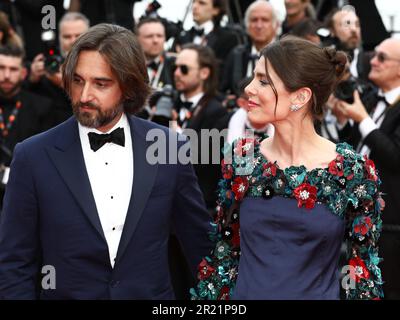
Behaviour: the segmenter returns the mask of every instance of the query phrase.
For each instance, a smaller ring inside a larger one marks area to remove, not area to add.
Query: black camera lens
[[[352,78],[350,78],[350,79],[339,82],[334,91],[334,96],[338,99],[346,102],[350,104],[354,104],[354,99],[353,94],[356,89],[357,91],[357,83],[356,79]]]

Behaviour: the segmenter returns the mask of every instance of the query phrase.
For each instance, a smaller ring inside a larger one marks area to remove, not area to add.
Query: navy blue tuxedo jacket
[[[155,127],[168,134],[168,129],[134,117],[128,117],[131,129],[134,164],[134,176],[131,198],[114,268],[110,265],[108,248],[100,222],[85,165],[80,141],[77,121],[73,118],[46,132],[35,136],[17,145],[15,152],[0,221],[0,299],[174,299],[174,293],[171,284],[168,266],[168,240],[171,227],[176,232],[193,272],[203,256],[209,254],[212,245],[208,239],[210,220],[192,165],[174,164],[149,164],[146,160],[146,151],[151,142],[146,142],[146,133]],[[56,288],[44,290],[41,285],[42,266],[54,266],[56,274]]]

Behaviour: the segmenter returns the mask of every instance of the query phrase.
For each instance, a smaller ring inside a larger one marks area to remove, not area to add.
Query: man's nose
[[[92,99],[92,95],[90,85],[86,83],[82,90],[80,100],[83,103],[90,101]]]

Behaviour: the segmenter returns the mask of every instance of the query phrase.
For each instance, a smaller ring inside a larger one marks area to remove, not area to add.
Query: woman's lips
[[[259,104],[258,104],[251,100],[248,100],[248,107],[249,109],[257,107],[259,107]]]

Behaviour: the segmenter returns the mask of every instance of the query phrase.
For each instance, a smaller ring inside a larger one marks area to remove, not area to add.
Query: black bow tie
[[[156,72],[158,70],[159,64],[157,62],[153,61],[151,62],[148,64],[147,63],[147,67],[151,69]]]
[[[257,61],[260,57],[260,55],[258,54],[250,54],[249,56],[249,60],[253,61]]]
[[[89,132],[88,134],[90,145],[92,150],[96,152],[99,149],[106,143],[113,143],[117,144],[121,146],[125,146],[125,142],[124,129],[122,128],[117,128],[110,133],[108,134],[98,134],[93,132]]]
[[[186,110],[191,110],[191,109],[193,106],[193,102],[187,101],[183,101],[179,99],[177,102],[176,106],[176,110],[179,111],[183,108],[188,109]]]
[[[194,26],[193,29],[192,28],[194,34],[200,37],[204,35],[204,29],[196,29]]]
[[[385,103],[386,106],[389,106],[390,105],[388,101],[386,100],[385,96],[379,95],[377,95],[376,98],[377,104],[381,101]]]

